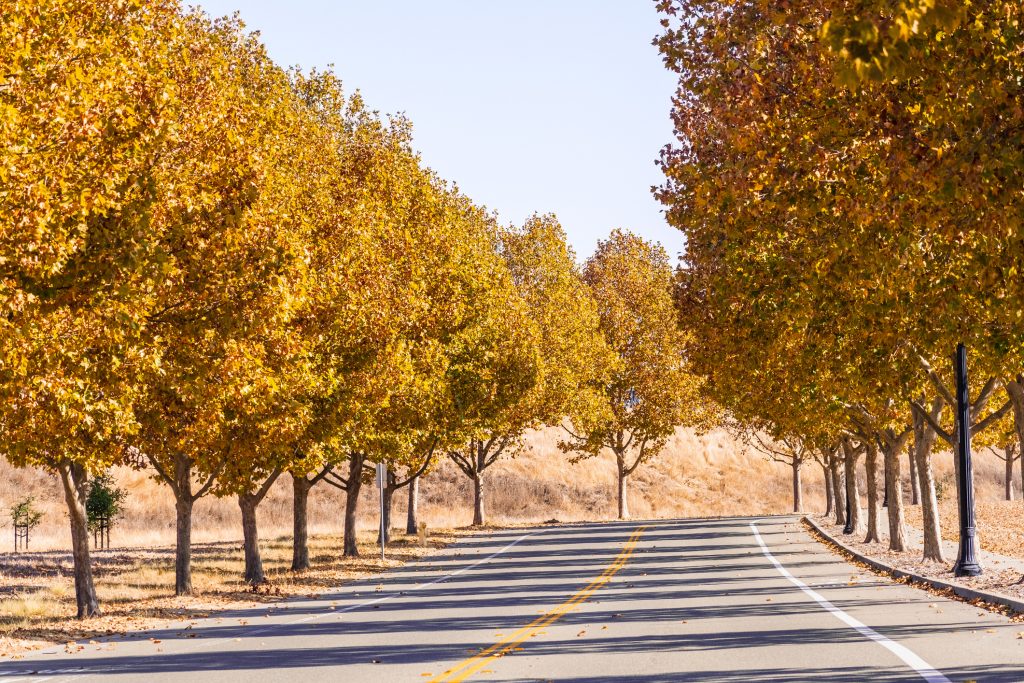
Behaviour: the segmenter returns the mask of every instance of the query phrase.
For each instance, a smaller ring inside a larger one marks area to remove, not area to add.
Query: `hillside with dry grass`
[[[661,518],[769,514],[791,512],[790,470],[738,445],[724,429],[702,435],[680,428],[659,457],[641,467],[630,480],[630,508],[635,518]],[[547,429],[528,434],[520,455],[500,461],[486,473],[486,505],[490,523],[501,525],[557,520],[572,521],[612,519],[615,515],[615,466],[608,454],[574,464],[557,447],[559,429]],[[66,510],[57,479],[38,470],[16,469],[0,459],[0,554],[13,548],[13,534],[6,512],[17,501],[30,494],[44,514],[42,525],[32,535],[32,550],[58,550],[67,548]],[[117,467],[113,473],[118,485],[128,490],[125,515],[113,532],[114,547],[156,547],[174,544],[174,506],[168,491],[147,473]],[[472,482],[444,459],[423,480],[421,487],[421,518],[431,528],[468,527],[472,518]],[[239,511],[234,499],[206,497],[196,505],[194,538],[197,543],[235,542],[241,539]],[[1002,463],[986,450],[975,454],[977,496],[981,510],[1015,510],[1024,502],[1003,503]],[[291,491],[289,477],[282,476],[259,509],[261,536],[267,540],[291,534]],[[313,534],[333,534],[340,531],[345,494],[322,483],[313,489],[310,499],[310,527]],[[955,499],[951,455],[937,452],[934,459],[945,532],[955,534]],[[820,510],[824,504],[820,467],[811,462],[803,470],[805,509]],[[360,503],[360,528],[370,531],[377,527],[376,489],[365,486]],[[404,527],[405,489],[396,496],[394,526]],[[1000,514],[1011,519],[1021,515]],[[997,542],[1005,552],[1005,542]]]
[[[630,504],[634,517],[712,516],[787,512],[791,509],[789,470],[739,448],[724,430],[702,435],[680,428],[660,456],[640,468],[630,481]],[[542,521],[554,518],[563,521],[611,519],[615,514],[615,467],[608,454],[574,464],[557,447],[559,430],[549,429],[529,434],[518,457],[500,461],[487,472],[487,508],[491,522],[498,524]],[[113,473],[119,486],[127,489],[126,514],[114,530],[114,546],[157,546],[174,544],[174,498],[147,473],[117,467]],[[0,509],[6,511],[15,501],[32,494],[44,514],[43,523],[33,536],[31,548],[42,550],[67,548],[66,514],[57,479],[38,470],[16,469],[0,460]],[[443,461],[421,484],[421,517],[432,528],[464,527],[472,521],[472,483],[450,463]],[[204,498],[195,506],[195,542],[235,541],[241,538],[238,506],[233,499]],[[280,479],[259,509],[261,535],[266,539],[291,533],[291,488],[287,475]],[[323,484],[313,488],[310,499],[310,524],[312,533],[334,533],[340,529],[345,494]],[[362,528],[371,529],[377,524],[376,490],[366,486],[360,503]],[[821,506],[820,473],[815,465],[805,469],[805,499],[808,506]],[[405,499],[400,493],[396,498],[395,526],[404,524]],[[11,530],[5,514],[3,529]]]

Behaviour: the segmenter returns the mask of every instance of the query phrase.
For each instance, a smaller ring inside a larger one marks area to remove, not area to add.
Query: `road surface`
[[[0,683],[39,681],[311,682],[316,681],[696,681],[721,682],[788,681],[1024,681],[1024,624],[873,576],[832,555],[804,532],[796,518],[769,517],[589,524],[503,531],[464,539],[430,561],[409,565],[316,599],[292,599],[273,609],[262,606],[136,637],[93,645],[72,656],[55,649],[19,661],[0,661]]]

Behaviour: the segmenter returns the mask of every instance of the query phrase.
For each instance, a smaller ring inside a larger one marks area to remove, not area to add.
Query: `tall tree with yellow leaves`
[[[534,215],[519,229],[506,229],[500,233],[500,249],[518,296],[526,306],[531,330],[537,343],[539,365],[537,380],[500,411],[495,421],[460,448],[449,450],[449,457],[465,475],[472,479],[474,492],[474,525],[485,524],[484,472],[503,455],[514,455],[526,430],[549,424],[559,424],[578,403],[593,404],[611,361],[611,355],[600,332],[596,306],[581,278],[573,252],[557,219],[552,215]]]
[[[576,461],[595,456],[607,448],[614,455],[617,478],[617,512],[620,519],[629,518],[627,490],[628,478],[641,465],[658,455],[677,426],[700,424],[710,414],[704,400],[699,394],[699,381],[689,370],[685,352],[685,337],[678,326],[673,294],[673,274],[664,248],[623,230],[614,230],[608,239],[600,241],[595,252],[585,264],[584,277],[596,302],[601,331],[615,358],[612,374],[603,387],[603,402],[598,411],[576,411],[563,448],[579,452]]]
[[[176,594],[191,593],[191,523],[193,503],[207,493],[250,493],[250,477],[264,471],[262,454],[274,446],[275,458],[284,448],[272,437],[278,428],[298,429],[284,417],[301,367],[288,325],[304,294],[305,254],[301,231],[305,196],[314,179],[304,177],[316,147],[315,130],[296,102],[285,73],[273,65],[254,36],[247,35],[237,20],[211,21],[198,12],[184,18],[187,33],[171,70],[183,107],[175,152],[162,161],[159,179],[160,209],[154,220],[167,225],[166,255],[161,263],[162,278],[153,291],[154,303],[144,331],[147,351],[156,359],[145,375],[135,413],[142,427],[133,442],[162,482],[168,485],[176,500]],[[254,511],[242,506],[246,532],[247,575],[254,573]],[[300,174],[307,182],[295,183]]]
[[[131,408],[140,371],[154,360],[140,345],[139,333],[152,309],[152,290],[161,277],[163,226],[156,224],[157,180],[161,159],[173,143],[181,105],[167,66],[183,35],[175,2],[117,2],[71,3],[55,0],[29,2],[0,2],[0,163],[0,423],[5,453],[16,465],[36,465],[57,473],[62,483],[70,519],[77,611],[80,619],[100,613],[90,566],[85,504],[89,475],[104,470],[120,457],[125,437],[136,429]]]

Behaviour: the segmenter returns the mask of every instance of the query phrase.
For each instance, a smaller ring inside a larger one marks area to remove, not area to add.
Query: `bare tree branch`
[[[978,397],[971,407],[971,413],[972,417],[983,411],[987,403],[993,392],[998,386],[996,377],[992,376],[987,381],[979,393]]]
[[[999,420],[1007,414],[1012,407],[1012,401],[1007,401],[1002,407],[990,414],[985,418],[971,427],[972,434],[981,432]]]
[[[648,442],[648,439],[644,438],[641,442],[638,455],[631,466],[623,470],[627,476],[632,474],[638,467],[642,463]]]
[[[910,403],[912,410],[918,414],[930,427],[938,436],[952,446],[953,440],[952,434],[944,430],[926,409],[914,399]]]
[[[499,443],[493,454],[488,457],[485,457],[481,470],[485,469],[492,465],[505,450],[507,446],[511,441],[511,437],[507,436],[503,436],[499,441]],[[493,438],[487,443],[493,444],[494,440]]]
[[[327,463],[323,469],[309,480],[310,484],[314,485],[325,478],[333,469],[333,465]]]
[[[349,479],[338,474],[338,472],[330,471],[325,474],[324,482],[346,492],[349,490]]]
[[[475,474],[475,466],[463,455],[457,451],[449,451],[448,454],[449,458],[454,462],[465,475],[472,478]]]
[[[435,437],[426,452],[420,467],[403,481],[396,480],[390,487],[396,490],[404,487],[423,474],[432,462],[435,449],[438,439]]]
[[[928,362],[923,356],[919,355],[919,361],[928,378],[942,397],[949,405],[956,405],[956,400]]]
[[[180,492],[176,481],[168,475],[164,469],[154,457],[147,455],[146,457],[148,461],[154,468],[162,479],[170,486],[176,497],[180,495]]]

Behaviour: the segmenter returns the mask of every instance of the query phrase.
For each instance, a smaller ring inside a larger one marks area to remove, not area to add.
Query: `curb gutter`
[[[997,593],[986,592],[973,589],[941,580],[926,577],[893,567],[887,564],[864,555],[841,542],[823,529],[808,515],[804,515],[802,519],[815,531],[825,539],[842,549],[845,553],[883,573],[898,579],[905,579],[911,584],[917,583],[937,589],[951,591],[962,599],[969,601],[980,600],[984,602],[1003,606],[1019,613],[1024,613],[1024,601]]]

